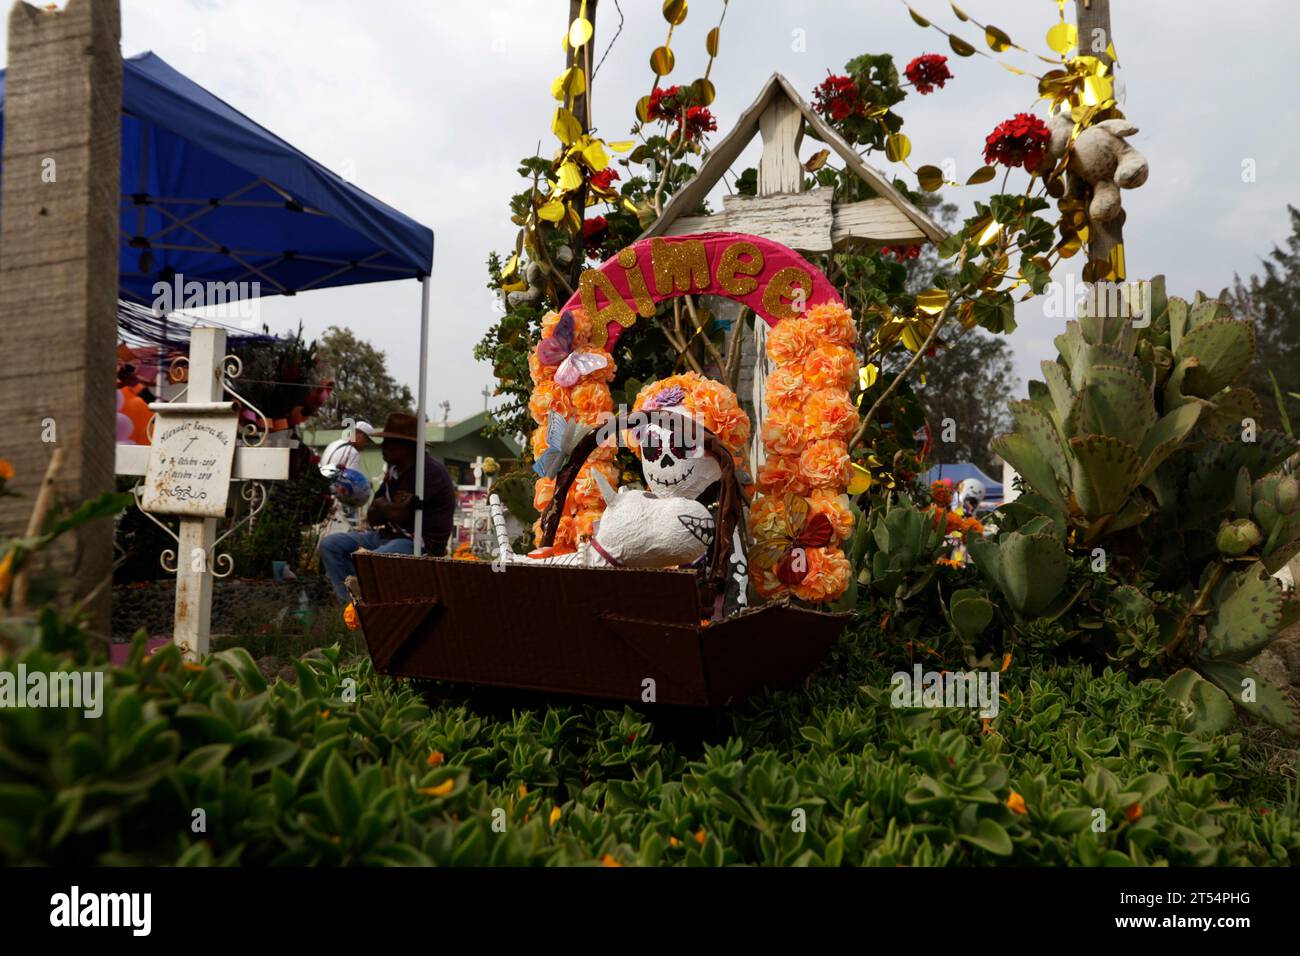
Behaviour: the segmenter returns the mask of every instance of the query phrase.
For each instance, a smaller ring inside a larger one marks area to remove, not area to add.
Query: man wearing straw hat
[[[455,485],[444,466],[421,449],[425,456],[425,479],[422,499],[415,494],[417,417],[409,412],[394,412],[389,414],[383,430],[374,432],[370,439],[381,441],[381,453],[387,467],[366,516],[369,530],[334,533],[323,538],[319,546],[323,566],[335,592],[342,601],[350,600],[344,581],[355,572],[351,556],[358,548],[385,553],[413,554],[416,509],[423,507],[423,553],[432,556],[444,556],[450,535],[456,502]]]

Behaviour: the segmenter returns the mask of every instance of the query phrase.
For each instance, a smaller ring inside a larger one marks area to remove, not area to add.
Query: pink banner
[[[642,240],[624,249],[597,268],[583,272],[578,290],[564,305],[561,311],[580,305],[592,322],[591,345],[612,350],[623,330],[642,318],[653,317],[656,302],[684,294],[719,295],[745,304],[772,326],[786,318],[793,318],[822,303],[843,301],[823,273],[799,254],[785,246],[757,236],[732,233],[707,233],[696,235]]]

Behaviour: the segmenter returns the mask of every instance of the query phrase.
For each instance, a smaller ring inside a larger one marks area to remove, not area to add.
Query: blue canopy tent
[[[429,304],[434,240],[432,231],[347,182],[173,69],[154,53],[146,52],[123,60],[120,298],[150,304],[163,296],[173,309],[219,304],[250,296],[283,294],[359,283],[415,278],[421,282],[420,380],[418,384],[418,447],[424,447]],[[0,148],[5,94],[5,71],[0,71]],[[423,488],[424,457],[417,454],[416,488]],[[422,511],[416,509],[415,548],[420,550]]]
[[[1003,503],[1004,491],[1002,484],[994,480],[984,473],[974,463],[963,462],[959,463],[934,465],[921,479],[923,485],[928,486],[936,480],[951,480],[954,491],[965,479],[974,478],[982,482],[987,492],[979,510],[990,510],[997,507]]]

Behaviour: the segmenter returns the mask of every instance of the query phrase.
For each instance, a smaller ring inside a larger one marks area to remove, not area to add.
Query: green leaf
[[[1282,598],[1281,585],[1257,562],[1250,567],[1238,584],[1216,607],[1206,623],[1207,637],[1198,652],[1203,659],[1244,662],[1253,657],[1276,637],[1281,627]]]
[[[359,794],[351,771],[341,757],[336,753],[331,753],[325,767],[323,783],[323,790],[328,810],[337,832],[341,835],[349,834],[360,818],[362,810]]]
[[[227,667],[230,671],[243,685],[246,689],[255,694],[265,691],[268,686],[266,679],[261,673],[248,651],[242,647],[238,647],[219,652],[212,656]]]
[[[1181,393],[1210,399],[1241,376],[1249,366],[1255,351],[1255,331],[1252,323],[1225,318],[1218,318],[1195,326],[1183,338],[1175,350],[1175,360],[1195,359],[1197,364],[1187,369]]]
[[[1195,426],[1200,415],[1202,406],[1196,402],[1181,406],[1163,416],[1150,428],[1138,449],[1138,456],[1142,463],[1138,478],[1139,483],[1146,480],[1178,447]]]
[[[1225,692],[1231,701],[1251,714],[1293,737],[1300,737],[1300,718],[1293,705],[1284,694],[1255,672],[1236,664],[1211,661],[1201,661],[1196,664],[1199,670]],[[1253,690],[1253,700],[1248,700],[1243,696],[1248,686]]]
[[[1074,457],[1071,486],[1080,508],[1087,518],[1092,519],[1119,512],[1125,505],[1130,494],[1137,485],[1140,472],[1140,460],[1136,448],[1118,439],[1094,434],[1085,438],[1071,438],[1069,444]]]
[[[1009,856],[1013,851],[1013,844],[1005,829],[995,821],[986,817],[980,820],[975,834],[960,834],[959,838],[997,856]]]

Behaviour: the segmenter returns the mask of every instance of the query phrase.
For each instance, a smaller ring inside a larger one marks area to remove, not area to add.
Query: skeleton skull
[[[717,461],[706,452],[703,440],[704,432],[702,427],[689,427],[691,422],[683,416],[677,416],[678,423],[685,421],[688,427],[668,426],[652,422],[644,426],[640,435],[642,454],[642,472],[647,488],[660,497],[696,499],[721,477],[721,469]]]

